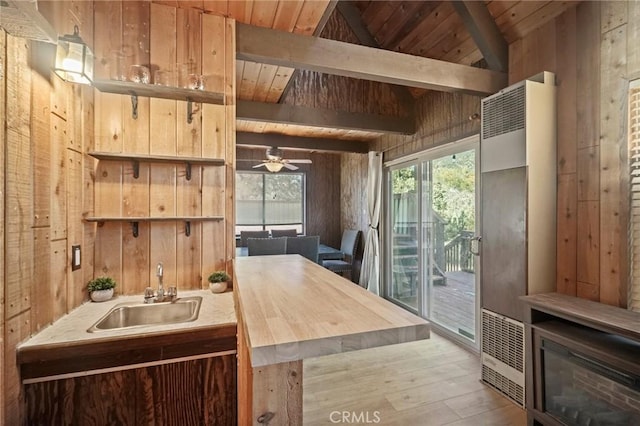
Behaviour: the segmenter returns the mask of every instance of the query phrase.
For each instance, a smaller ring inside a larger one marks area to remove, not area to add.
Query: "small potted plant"
[[[227,290],[227,284],[231,279],[229,275],[224,271],[215,271],[208,277],[209,285],[210,290],[214,293],[221,293]]]
[[[108,300],[113,297],[114,289],[116,282],[112,278],[108,277],[98,277],[91,280],[87,285],[87,290],[89,291],[91,299],[95,302],[100,302]]]

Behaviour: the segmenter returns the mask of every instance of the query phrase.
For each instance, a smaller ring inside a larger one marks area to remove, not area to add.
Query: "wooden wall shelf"
[[[185,222],[185,232],[186,236],[190,236],[191,222],[216,221],[220,221],[224,220],[224,216],[177,216],[155,217],[115,217],[89,217],[85,218],[85,221],[90,222],[97,222],[100,227],[107,222],[129,222],[132,226],[132,234],[134,238],[138,238],[138,230],[139,222],[183,221]]]
[[[187,123],[192,123],[194,110],[192,104],[193,102],[197,102],[220,105],[224,105],[224,95],[223,93],[166,86],[151,84],[146,84],[115,80],[95,80],[92,85],[102,92],[127,95],[131,95],[132,111],[132,117],[137,120],[138,96],[186,101],[187,103]]]
[[[100,160],[125,161],[131,161],[133,164],[133,177],[137,179],[139,176],[139,162],[160,163],[181,163],[186,165],[186,179],[191,180],[191,165],[212,166],[224,166],[225,162],[224,159],[216,158],[188,157],[184,157],[157,155],[122,153],[98,152],[88,152],[90,156]]]
[[[147,97],[206,103],[211,104],[224,105],[224,96],[222,93],[174,87],[164,86],[152,84],[145,84],[115,80],[95,80],[92,85],[102,92],[120,94],[134,96],[143,96]]]

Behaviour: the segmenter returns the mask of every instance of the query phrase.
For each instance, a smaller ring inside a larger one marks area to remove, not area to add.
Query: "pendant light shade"
[[[265,166],[270,172],[276,173],[274,172],[278,172],[283,168],[283,164],[278,162],[267,162],[266,161]]]
[[[94,56],[90,49],[79,36],[79,30],[77,24],[74,28],[74,34],[61,36],[58,38],[58,42],[56,56],[56,61],[54,71],[59,77],[68,82],[84,84],[92,84],[93,78]]]

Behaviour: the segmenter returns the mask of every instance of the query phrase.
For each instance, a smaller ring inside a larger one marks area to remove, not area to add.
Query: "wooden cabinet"
[[[166,364],[29,384],[25,386],[26,424],[127,425],[214,425],[219,426],[236,424],[236,354],[229,354]]]

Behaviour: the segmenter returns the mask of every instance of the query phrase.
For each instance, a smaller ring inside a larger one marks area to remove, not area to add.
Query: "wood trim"
[[[237,23],[237,59],[303,69],[337,75],[413,87],[443,91],[458,91],[483,95],[492,94],[507,86],[507,74],[426,58],[332,40],[294,34]]]
[[[411,117],[393,117],[371,114],[348,112],[329,109],[313,108],[280,104],[274,104],[239,100],[237,104],[236,119],[241,120],[298,125],[317,127],[367,131],[409,135],[415,133],[415,120]]]
[[[369,142],[344,140],[291,136],[279,134],[265,134],[245,132],[236,132],[236,142],[237,146],[277,146],[281,148],[293,148],[317,151],[330,152],[368,153],[369,149]]]
[[[17,361],[21,368],[21,376],[23,380],[56,375],[136,364],[232,350],[236,350],[236,324],[210,327],[178,333],[174,332],[150,335],[137,335],[126,337],[106,338],[98,342],[75,342],[71,344],[52,345],[46,348],[26,348],[17,350]]]
[[[477,1],[456,1],[451,2],[454,8],[462,20],[465,27],[477,45],[488,65],[490,69],[497,71],[504,72],[508,72],[508,55],[509,47],[500,30],[496,24],[485,3]]]
[[[544,293],[535,295],[525,296],[519,298],[533,310],[545,313],[612,334],[616,334],[640,342],[640,316],[635,312],[578,297],[574,297],[556,293]]]
[[[238,352],[235,350],[228,350],[218,352],[195,355],[191,355],[175,358],[149,362],[106,368],[57,375],[30,379],[25,379],[21,382],[25,385],[50,381],[55,380],[66,379],[78,377],[83,377],[89,375],[110,373],[115,372],[163,365],[187,361],[197,360],[228,355],[234,355]]]

